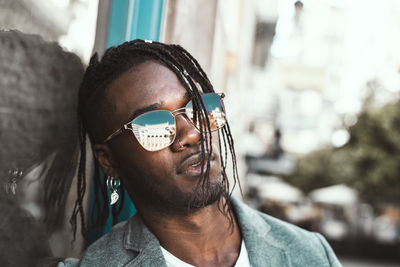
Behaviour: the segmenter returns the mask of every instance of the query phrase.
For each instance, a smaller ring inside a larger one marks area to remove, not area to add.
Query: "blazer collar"
[[[250,262],[252,267],[263,266],[286,266],[290,265],[284,247],[279,246],[279,241],[274,239],[273,235],[270,234],[272,228],[263,218],[260,213],[250,208],[237,199],[232,198],[231,201],[245,244],[248,254]],[[125,266],[166,266],[165,259],[162,253],[158,239],[150,231],[145,225],[139,215],[136,214],[131,217],[126,225],[125,230],[123,243],[125,249],[135,252],[136,256]]]
[[[123,243],[126,250],[130,250],[136,252],[136,256],[125,266],[166,266],[165,260],[161,250],[159,241],[150,231],[145,225],[139,215],[135,213],[129,220],[126,226],[125,230]]]
[[[276,241],[271,233],[272,228],[265,220],[260,213],[247,206],[240,201],[232,197],[231,201],[245,244],[248,254],[251,266],[288,266],[289,264],[284,247],[279,246],[279,242]]]

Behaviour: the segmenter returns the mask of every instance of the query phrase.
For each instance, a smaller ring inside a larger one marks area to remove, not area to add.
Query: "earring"
[[[117,187],[119,187],[120,183],[119,179],[114,178],[110,176],[109,175],[106,181],[107,187],[107,188],[112,191],[110,198],[110,205],[114,205],[118,200],[119,199],[119,195],[117,191]]]
[[[17,191],[17,185],[18,179],[22,176],[23,172],[21,170],[15,169],[11,169],[13,170],[9,170],[8,175],[9,173],[9,178],[8,182],[6,182],[4,186],[5,188],[6,193],[9,194],[16,195]]]

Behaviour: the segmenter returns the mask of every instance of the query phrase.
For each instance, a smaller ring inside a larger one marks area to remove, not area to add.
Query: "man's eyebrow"
[[[146,106],[142,108],[140,108],[134,111],[132,115],[130,117],[130,121],[134,119],[138,116],[144,113],[155,110],[164,104],[162,103],[164,102],[160,102],[158,103],[154,103],[150,105]],[[190,93],[186,92],[183,97],[189,100],[190,99],[189,94]]]

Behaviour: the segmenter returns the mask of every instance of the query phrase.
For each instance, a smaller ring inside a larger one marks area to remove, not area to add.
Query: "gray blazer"
[[[323,237],[317,233],[313,233],[254,210],[237,200],[232,198],[233,208],[238,220],[251,265],[255,267],[264,267],[268,266],[279,267],[301,266],[306,267],[341,266],[332,249]],[[109,233],[98,240],[87,249],[78,266],[88,266],[92,267],[99,266],[166,266],[166,264],[157,239],[148,229],[138,215],[134,215],[128,221],[117,224]]]

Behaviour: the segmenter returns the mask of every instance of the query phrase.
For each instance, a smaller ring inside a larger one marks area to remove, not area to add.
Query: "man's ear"
[[[93,150],[94,154],[102,169],[107,176],[110,176],[115,178],[119,178],[115,166],[112,153],[108,145],[106,144],[96,144],[94,145],[93,146]]]

